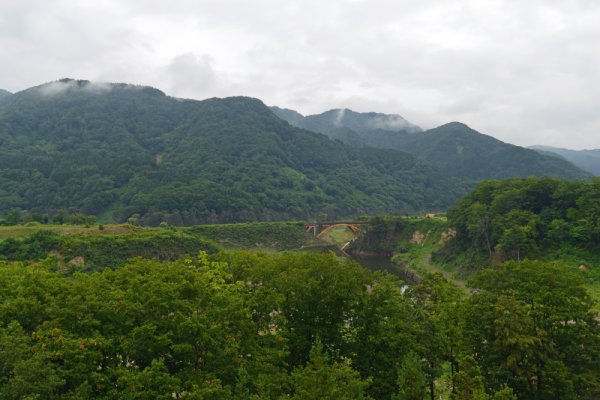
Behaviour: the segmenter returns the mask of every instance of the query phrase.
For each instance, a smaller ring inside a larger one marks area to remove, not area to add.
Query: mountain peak
[[[537,154],[531,150],[503,142],[496,138],[479,132],[460,122],[454,121],[411,137],[399,149],[407,152],[433,164],[438,167],[460,176],[464,176],[475,181],[485,179],[501,179],[513,177],[540,176],[548,176],[573,179],[585,178],[589,175],[574,165],[558,158]]]
[[[544,146],[537,145],[528,147],[542,154],[548,154],[563,158],[580,168],[596,176],[600,176],[600,149],[595,149],[575,150],[560,148],[549,146]]]
[[[310,115],[305,117],[294,111],[271,107],[272,111],[279,117],[285,120],[292,125],[315,132],[321,133],[355,147],[369,146],[383,148],[394,148],[409,135],[423,131],[420,127],[409,122],[398,114],[385,114],[372,112],[364,113],[356,112],[347,108],[332,109],[317,115]]]
[[[297,111],[285,108],[281,108],[276,106],[271,106],[270,108],[273,113],[280,118],[286,121],[290,124],[294,126],[301,126],[302,121],[305,117]]]
[[[424,134],[431,136],[433,135],[440,136],[446,136],[449,138],[468,137],[481,142],[507,144],[492,136],[480,132],[470,127],[466,124],[458,121],[454,121],[442,125],[424,132]]]
[[[325,112],[320,116],[330,118],[336,126],[348,128],[358,132],[373,131],[407,132],[411,133],[416,132],[420,132],[421,128],[411,123],[398,114],[388,114],[373,112],[357,112],[347,108],[333,109]],[[318,116],[310,116],[313,117],[320,117]]]
[[[12,95],[12,93],[8,91],[1,89],[0,90],[0,102],[3,99],[8,97]]]
[[[258,220],[321,218],[344,218],[358,214],[388,212],[416,212],[423,209],[446,208],[462,193],[461,180],[401,152],[365,148],[360,151],[330,140],[323,135],[295,128],[277,118],[260,100],[248,97],[236,97],[181,101],[172,97],[140,95],[129,87],[108,83],[101,95],[89,94],[92,82],[65,79],[20,92],[2,103],[0,115],[0,163],[4,171],[2,177],[14,195],[0,205],[0,213],[17,207],[51,214],[63,208],[96,214],[110,211],[119,222],[136,213],[146,225],[158,225],[162,220],[172,225]],[[344,173],[350,167],[353,173]]]
[[[122,83],[99,82],[84,80],[78,80],[70,78],[63,78],[56,81],[50,82],[25,90],[19,93],[35,93],[49,97],[66,94],[80,93],[91,94],[102,94],[117,90],[118,91],[137,91],[141,93],[157,95],[166,97],[165,93],[155,88],[148,86],[137,85]]]
[[[442,125],[435,129],[444,128],[448,128],[464,130],[475,131],[474,130],[464,123],[456,121],[453,121]]]
[[[297,111],[291,109],[278,107],[279,106],[271,106],[270,108],[274,111],[290,113],[298,116],[303,118],[305,116]]]

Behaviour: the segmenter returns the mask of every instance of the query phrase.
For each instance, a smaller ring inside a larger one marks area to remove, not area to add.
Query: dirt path
[[[428,272],[439,273],[447,280],[454,283],[464,289],[466,289],[466,285],[464,281],[457,279],[449,272],[441,269],[431,263],[431,254],[428,254],[425,258],[419,261],[419,266],[428,271]]]

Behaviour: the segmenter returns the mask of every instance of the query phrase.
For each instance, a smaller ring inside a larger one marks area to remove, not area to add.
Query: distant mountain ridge
[[[360,113],[347,109],[333,109],[317,115],[304,116],[293,110],[271,107],[272,111],[281,118],[298,127],[320,133],[354,146],[368,146],[380,148],[390,148],[395,149],[404,139],[407,135],[423,131],[420,127],[409,122],[398,114],[366,113]]]
[[[215,222],[320,218],[333,218],[384,212],[408,213],[446,208],[468,190],[466,182],[402,152],[387,149],[353,148],[333,141],[321,134],[293,127],[276,116],[260,100],[242,97],[198,101],[175,99],[154,88],[121,84],[106,84],[64,79],[9,95],[0,105],[0,216],[15,208],[52,214],[62,209],[90,214],[110,214],[118,221],[124,221],[137,213],[146,225],[155,225],[163,221],[176,225]]]
[[[397,115],[391,115],[371,113],[358,113],[348,110],[331,110],[321,114],[305,117],[295,111],[271,107],[280,118],[286,119],[290,124],[321,133],[355,147],[367,146],[399,150],[413,155],[454,175],[465,178],[472,183],[487,179],[501,179],[513,177],[546,176],[573,179],[587,178],[589,174],[564,159],[560,159],[507,143],[476,131],[464,124],[457,122],[453,122],[425,131]],[[373,121],[390,121],[374,125]]]
[[[580,150],[573,150],[548,146],[535,145],[528,148],[547,154],[553,154],[563,158],[582,169],[596,176],[600,176],[600,149]]]
[[[503,142],[491,136],[483,134],[460,122],[452,122],[436,128],[414,135],[398,148],[455,175],[467,178],[472,181],[477,181],[489,179],[502,179],[516,177],[541,176],[548,176],[572,179],[582,179],[588,177],[588,174],[567,161],[540,154],[528,149]]]
[[[148,226],[165,222],[175,225],[263,220],[339,218],[378,213],[409,213],[446,209],[470,189],[477,180],[513,176],[545,175],[577,179],[589,176],[564,160],[506,144],[472,130],[463,124],[453,123],[426,132],[398,116],[335,110],[313,117],[305,117],[290,110],[276,109],[279,117],[259,100],[246,97],[215,98],[201,101],[172,98],[152,87],[62,79],[2,97],[0,104],[0,218],[15,209],[52,214],[65,210],[113,217],[118,222],[134,216]],[[350,145],[332,140],[324,134],[297,127],[281,119],[281,115],[309,126],[316,126]]]
[[[0,90],[0,101],[2,101],[2,99],[9,97],[12,93],[9,92],[5,90],[1,89]]]

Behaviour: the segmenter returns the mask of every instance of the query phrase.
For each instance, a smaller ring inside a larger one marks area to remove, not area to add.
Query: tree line
[[[448,252],[455,254],[469,252],[482,265],[505,260],[517,260],[542,258],[557,259],[570,254],[575,254],[584,259],[594,260],[600,252],[600,178],[589,181],[569,181],[546,178],[528,178],[482,182],[469,194],[448,210],[448,222],[456,231],[456,238]]]
[[[473,280],[471,295],[437,275],[426,276],[421,285],[405,288],[399,279],[386,273],[367,271],[351,261],[326,254],[305,253],[265,254],[240,251],[185,257],[172,261],[133,259],[120,268],[87,274],[63,270],[55,258],[49,257],[32,264],[13,262],[0,265],[0,398],[89,399],[438,399],[596,399],[600,394],[600,331],[580,271],[535,261],[509,262],[483,272]]]

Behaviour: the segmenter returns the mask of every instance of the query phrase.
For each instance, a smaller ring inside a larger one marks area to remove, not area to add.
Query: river
[[[372,271],[385,271],[400,278],[407,284],[419,284],[419,279],[415,275],[408,272],[402,267],[396,264],[392,263],[390,258],[382,257],[351,257],[363,267]]]

